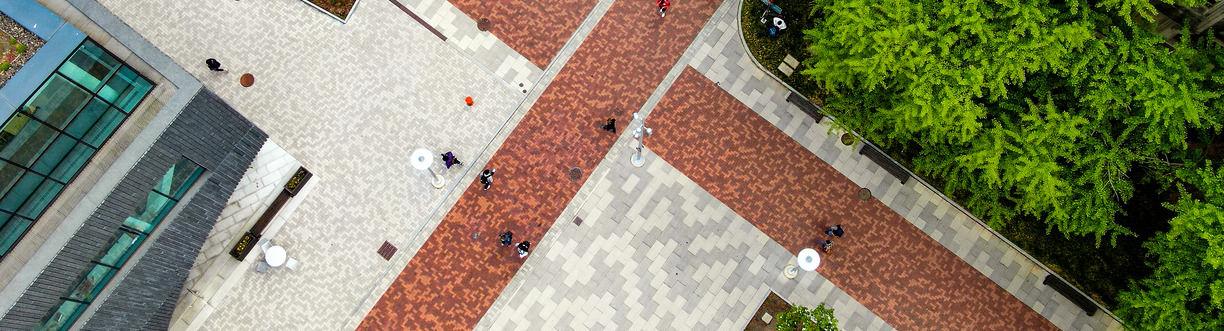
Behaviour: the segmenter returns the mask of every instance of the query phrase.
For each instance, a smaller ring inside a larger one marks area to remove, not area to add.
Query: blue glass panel
[[[93,268],[89,270],[76,286],[69,294],[69,298],[86,302],[91,302],[96,296],[107,284],[116,272],[116,269],[94,263]]]
[[[102,143],[108,139],[114,131],[124,119],[126,115],[115,108],[108,108],[107,112],[96,122],[94,126],[83,138],[84,141],[95,147],[100,147]]]
[[[124,221],[124,224],[134,229],[147,233],[151,232],[154,227],[160,222],[162,217],[172,208],[175,203],[164,195],[154,192],[149,192],[145,202],[137,207],[136,211]]]
[[[126,112],[130,112],[138,104],[151,88],[151,83],[138,75],[131,69],[125,66],[120,69],[97,94]]]
[[[26,199],[32,195],[44,179],[44,177],[35,173],[27,172],[7,193],[0,201],[0,209],[11,212],[14,211],[24,203]]]
[[[63,182],[68,182],[90,158],[94,154],[96,150],[91,147],[79,142],[74,149],[66,155],[57,168],[51,173],[51,177]]]
[[[0,212],[0,219],[7,220],[2,229],[0,227],[0,254],[7,254],[30,226],[32,221],[22,217],[12,216],[7,213]]]
[[[60,306],[53,311],[49,318],[38,330],[69,330],[72,325],[87,306],[87,305],[69,301],[63,301]]]
[[[58,70],[62,74],[92,91],[97,91],[119,65],[119,61],[105,52],[98,45],[91,41],[86,41],[73,54]]]
[[[36,162],[32,165],[31,170],[41,173],[48,173],[52,171],[77,143],[75,140],[65,135],[60,135],[43,153]]]
[[[106,112],[108,105],[100,99],[94,98],[68,125],[65,132],[79,139],[85,135],[89,129],[93,127],[98,118],[102,116]]]
[[[202,170],[197,164],[187,159],[182,159],[167,171],[155,186],[154,190],[163,193],[176,199],[180,199]]]
[[[122,266],[132,254],[137,250],[144,239],[144,236],[124,231],[118,231],[116,237],[112,240],[112,244],[107,250],[99,259],[100,262],[115,266]]]
[[[37,93],[26,103],[22,109],[38,118],[43,120],[57,128],[62,128],[75,113],[91,99],[90,94],[61,76],[53,74],[43,85]]]
[[[29,118],[23,114],[15,114],[0,132],[0,140],[4,146],[0,148],[0,157],[24,166],[30,166],[43,148],[50,144],[57,134],[55,130]]]
[[[12,185],[16,182],[25,171],[22,169],[10,163],[0,160],[0,194],[7,192]]]
[[[35,219],[40,216],[45,209],[59,194],[63,190],[63,185],[50,180],[45,180],[34,193],[30,196],[22,207],[18,211],[18,215]]]

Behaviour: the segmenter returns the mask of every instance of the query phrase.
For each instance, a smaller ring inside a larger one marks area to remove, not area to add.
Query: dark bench
[[[824,115],[820,112],[820,108],[815,105],[805,97],[791,91],[786,100],[790,103],[795,105],[801,109],[805,113],[819,123],[823,119]]]
[[[1048,274],[1043,281],[1044,284],[1052,288],[1086,312],[1088,316],[1092,316],[1097,312],[1098,308],[1094,301],[1082,294],[1069,284],[1052,274]]]
[[[863,148],[860,149],[859,153],[866,156],[869,159],[873,161],[882,168],[895,177],[904,185],[910,178],[910,174],[905,168],[898,164],[873,145],[869,144],[864,144]]]

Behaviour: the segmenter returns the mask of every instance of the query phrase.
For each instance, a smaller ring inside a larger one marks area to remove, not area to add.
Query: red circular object
[[[472,97],[469,96],[465,98],[465,102],[468,106],[472,106],[474,103],[474,101]]]
[[[244,73],[240,78],[240,84],[244,87],[249,87],[253,85],[255,80],[255,79],[253,75],[249,73]]]

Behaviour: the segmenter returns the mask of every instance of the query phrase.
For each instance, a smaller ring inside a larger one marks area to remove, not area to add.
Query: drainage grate
[[[583,173],[581,169],[577,167],[573,167],[568,170],[568,175],[571,181],[577,181],[582,177]]]
[[[872,194],[870,190],[867,188],[861,188],[858,192],[857,197],[861,200],[866,201],[872,198]]]
[[[573,223],[579,226],[581,226],[584,221],[581,217],[575,217]]]
[[[386,241],[382,245],[377,251],[380,256],[389,261],[393,255],[397,252],[397,248],[393,245]]]
[[[486,18],[481,18],[477,23],[477,29],[481,31],[488,31],[491,27],[492,24],[490,20]]]

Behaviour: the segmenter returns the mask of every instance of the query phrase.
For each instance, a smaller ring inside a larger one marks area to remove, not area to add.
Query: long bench
[[[823,119],[824,115],[820,112],[820,108],[815,105],[809,100],[801,95],[791,92],[786,99],[790,103],[795,105],[817,122],[819,122]]]
[[[860,149],[859,153],[866,156],[869,159],[873,161],[882,168],[895,177],[904,185],[910,178],[910,174],[905,168],[898,164],[873,145],[869,144],[864,144],[863,148]]]
[[[1088,316],[1092,316],[1097,312],[1098,308],[1094,301],[1082,294],[1069,284],[1053,274],[1048,274],[1043,281],[1044,284],[1052,288],[1086,312]]]

